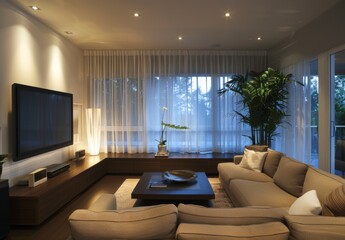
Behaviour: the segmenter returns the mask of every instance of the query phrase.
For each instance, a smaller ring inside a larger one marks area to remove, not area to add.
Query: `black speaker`
[[[76,160],[83,159],[85,158],[85,150],[80,150],[75,152],[75,156]]]
[[[9,189],[8,180],[2,180],[4,179],[0,180],[0,239],[4,239],[8,233],[9,231]]]

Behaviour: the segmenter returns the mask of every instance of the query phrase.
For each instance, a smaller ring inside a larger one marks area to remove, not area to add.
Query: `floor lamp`
[[[87,108],[86,111],[87,138],[88,142],[89,152],[90,155],[98,155],[99,153],[100,145],[101,125],[101,109],[99,108]]]

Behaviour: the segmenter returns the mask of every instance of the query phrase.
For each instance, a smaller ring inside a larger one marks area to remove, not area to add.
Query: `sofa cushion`
[[[331,174],[325,171],[309,166],[305,179],[303,189],[303,193],[304,193],[311,190],[316,190],[318,197],[322,205],[324,205],[323,204],[325,200],[333,190],[345,184],[345,179],[344,179],[333,174]]]
[[[245,148],[246,149],[258,152],[267,152],[268,150],[268,146],[266,145],[246,145]]]
[[[322,210],[320,201],[319,201],[315,190],[310,190],[297,199],[296,200],[291,206],[288,213],[291,215],[318,215],[322,212],[320,211]]]
[[[242,179],[255,181],[266,182],[272,182],[273,180],[272,178],[263,173],[255,172],[255,171],[239,167],[239,166],[233,163],[219,163],[218,165],[218,169],[219,177],[221,180],[221,182],[227,185],[231,180],[236,179]]]
[[[235,206],[243,206],[241,207],[250,206],[261,206],[280,207],[284,207],[289,208],[296,199],[297,198],[288,193],[272,182],[259,182],[237,179],[235,179],[230,182],[229,189],[230,198],[234,203]]]
[[[278,167],[281,159],[284,154],[280,152],[268,149],[267,155],[264,162],[262,172],[273,178],[274,174],[275,174]]]
[[[264,223],[268,222],[277,221],[284,222],[284,217],[287,213],[287,208],[270,208],[254,207],[232,208],[210,208],[197,205],[187,204],[178,204],[178,215],[179,223],[195,223],[202,224],[225,225],[242,225]]]
[[[249,169],[257,172],[261,172],[262,170],[263,164],[265,160],[267,153],[268,152],[257,152],[252,150],[246,149],[245,148],[244,153],[242,160],[239,165],[239,167],[241,167]]]
[[[69,220],[72,235],[74,239],[81,239],[85,240],[92,239],[170,239],[174,238],[177,222],[177,207],[172,204],[163,204],[147,207],[140,207],[122,210],[112,211],[102,211],[80,210],[76,210],[70,215]]]
[[[323,215],[334,216],[345,216],[345,185],[342,185],[331,192],[324,202],[324,206]]]
[[[285,217],[290,232],[290,239],[297,239],[304,240],[302,239],[311,240],[341,240],[345,239],[345,218],[342,217],[338,218],[334,217],[316,216],[293,216],[289,215]]]
[[[307,165],[297,161],[291,159],[285,156],[283,156],[280,161],[278,168],[273,178],[275,183],[280,187],[289,193],[297,197],[301,196],[303,192],[303,186],[305,178],[306,173],[308,169]]]
[[[114,194],[102,194],[89,208],[89,210],[96,211],[114,210],[116,210],[116,199]]]
[[[248,239],[267,240],[287,240],[289,235],[289,231],[287,227],[283,224],[279,222],[272,222],[268,223],[258,224],[235,226],[229,225],[218,225],[196,224],[192,224],[184,223],[180,224],[177,230],[176,235],[176,239],[181,240],[231,240]]]

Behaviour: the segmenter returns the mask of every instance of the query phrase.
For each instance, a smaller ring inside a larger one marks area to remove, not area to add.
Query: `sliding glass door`
[[[319,136],[318,132],[319,120],[319,88],[318,65],[318,60],[314,60],[310,62],[310,102],[311,114],[310,119],[311,147],[311,153],[310,164],[314,166],[314,167],[318,167],[319,163]]]
[[[340,176],[345,176],[345,50],[331,54],[331,112],[331,171]]]

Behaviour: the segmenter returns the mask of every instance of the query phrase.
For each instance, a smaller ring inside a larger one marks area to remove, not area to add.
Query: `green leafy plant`
[[[161,126],[162,128],[161,133],[160,140],[155,140],[160,143],[158,144],[161,145],[166,145],[167,140],[165,139],[164,138],[164,133],[167,128],[177,129],[181,130],[185,130],[189,129],[188,127],[179,125],[172,124],[164,122],[165,113],[167,110],[167,108],[166,107],[162,107],[162,112],[163,110],[162,117]]]
[[[270,146],[272,138],[277,135],[276,131],[278,127],[283,121],[286,116],[288,116],[287,111],[288,89],[288,84],[295,84],[304,85],[300,82],[293,80],[291,74],[285,74],[277,70],[270,68],[259,73],[253,71],[244,75],[234,75],[232,79],[225,83],[225,87],[219,90],[217,94],[222,95],[229,91],[235,92],[241,96],[241,100],[239,102],[243,107],[242,111],[235,111],[241,118],[242,122],[249,125],[251,129],[251,136],[246,136],[251,139],[253,145],[266,145]]]
[[[9,156],[6,154],[0,154],[0,179],[1,177],[3,166],[2,166],[5,161],[5,159]]]
[[[9,156],[6,154],[0,154],[0,164],[2,164],[6,161],[4,160]]]

